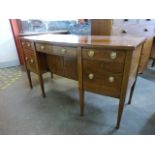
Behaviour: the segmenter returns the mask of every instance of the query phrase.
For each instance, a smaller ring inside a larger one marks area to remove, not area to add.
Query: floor
[[[118,100],[110,97],[95,94],[87,92],[85,94],[85,116],[81,117],[79,114],[79,99],[77,86],[77,82],[60,77],[54,75],[54,79],[50,79],[50,74],[46,74],[44,77],[45,81],[46,98],[42,98],[36,74],[32,73],[33,89],[30,91],[26,73],[22,71],[20,67],[6,69],[0,69],[0,83],[6,80],[9,81],[14,81],[0,87],[0,134],[4,135],[37,134],[45,135],[49,134],[64,135],[83,134],[81,135],[89,134],[93,135],[100,134],[98,135],[107,134],[121,135],[134,134],[155,134],[155,67],[147,70],[143,74],[139,76],[131,105],[125,105],[121,127],[118,131],[115,128],[117,114]],[[13,72],[7,73],[11,70],[15,70]],[[9,73],[11,77],[8,77]]]

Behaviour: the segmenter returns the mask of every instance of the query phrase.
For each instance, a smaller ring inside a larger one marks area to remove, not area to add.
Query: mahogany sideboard
[[[80,114],[83,115],[84,113],[84,94],[85,90],[88,91],[114,97],[119,99],[118,114],[117,123],[116,128],[119,128],[124,106],[126,102],[130,104],[136,82],[142,47],[145,39],[141,37],[134,37],[106,36],[87,36],[71,35],[48,34],[44,35],[39,35],[20,37],[21,44],[22,46],[25,64],[26,69],[30,86],[32,89],[32,85],[30,73],[31,72],[37,73],[40,83],[43,97],[45,97],[44,87],[42,73],[50,72],[70,79],[77,80],[79,89],[80,105]]]

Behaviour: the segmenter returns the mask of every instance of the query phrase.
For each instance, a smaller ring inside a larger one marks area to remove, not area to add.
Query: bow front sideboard
[[[137,78],[138,68],[144,41],[144,38],[140,37],[132,37],[110,36],[86,36],[72,35],[46,34],[44,35],[36,35],[30,36],[20,37],[21,44],[23,51],[25,66],[30,86],[32,89],[32,84],[30,72],[33,72],[37,74],[39,79],[43,97],[45,97],[45,94],[43,80],[43,74],[47,72],[51,72],[51,75],[55,74],[71,79],[78,81],[79,93],[80,110],[80,114],[83,115],[84,113],[84,94],[85,90],[88,91],[113,97],[117,98],[119,99],[118,114],[116,128],[119,128],[125,102],[126,103],[130,104]]]

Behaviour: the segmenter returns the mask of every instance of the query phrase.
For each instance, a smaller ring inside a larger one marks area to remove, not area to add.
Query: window
[[[90,24],[91,20],[62,20],[64,21],[57,20],[57,21],[41,19],[21,19],[21,21],[22,29],[23,33],[32,32],[48,32],[56,30],[67,30],[69,33],[74,34],[81,34],[85,35],[90,34],[90,29],[91,31]]]

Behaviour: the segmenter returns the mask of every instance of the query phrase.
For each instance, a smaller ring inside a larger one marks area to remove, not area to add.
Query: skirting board
[[[18,66],[19,65],[19,61],[17,60],[13,61],[5,62],[0,62],[0,68],[4,68],[9,67]]]

